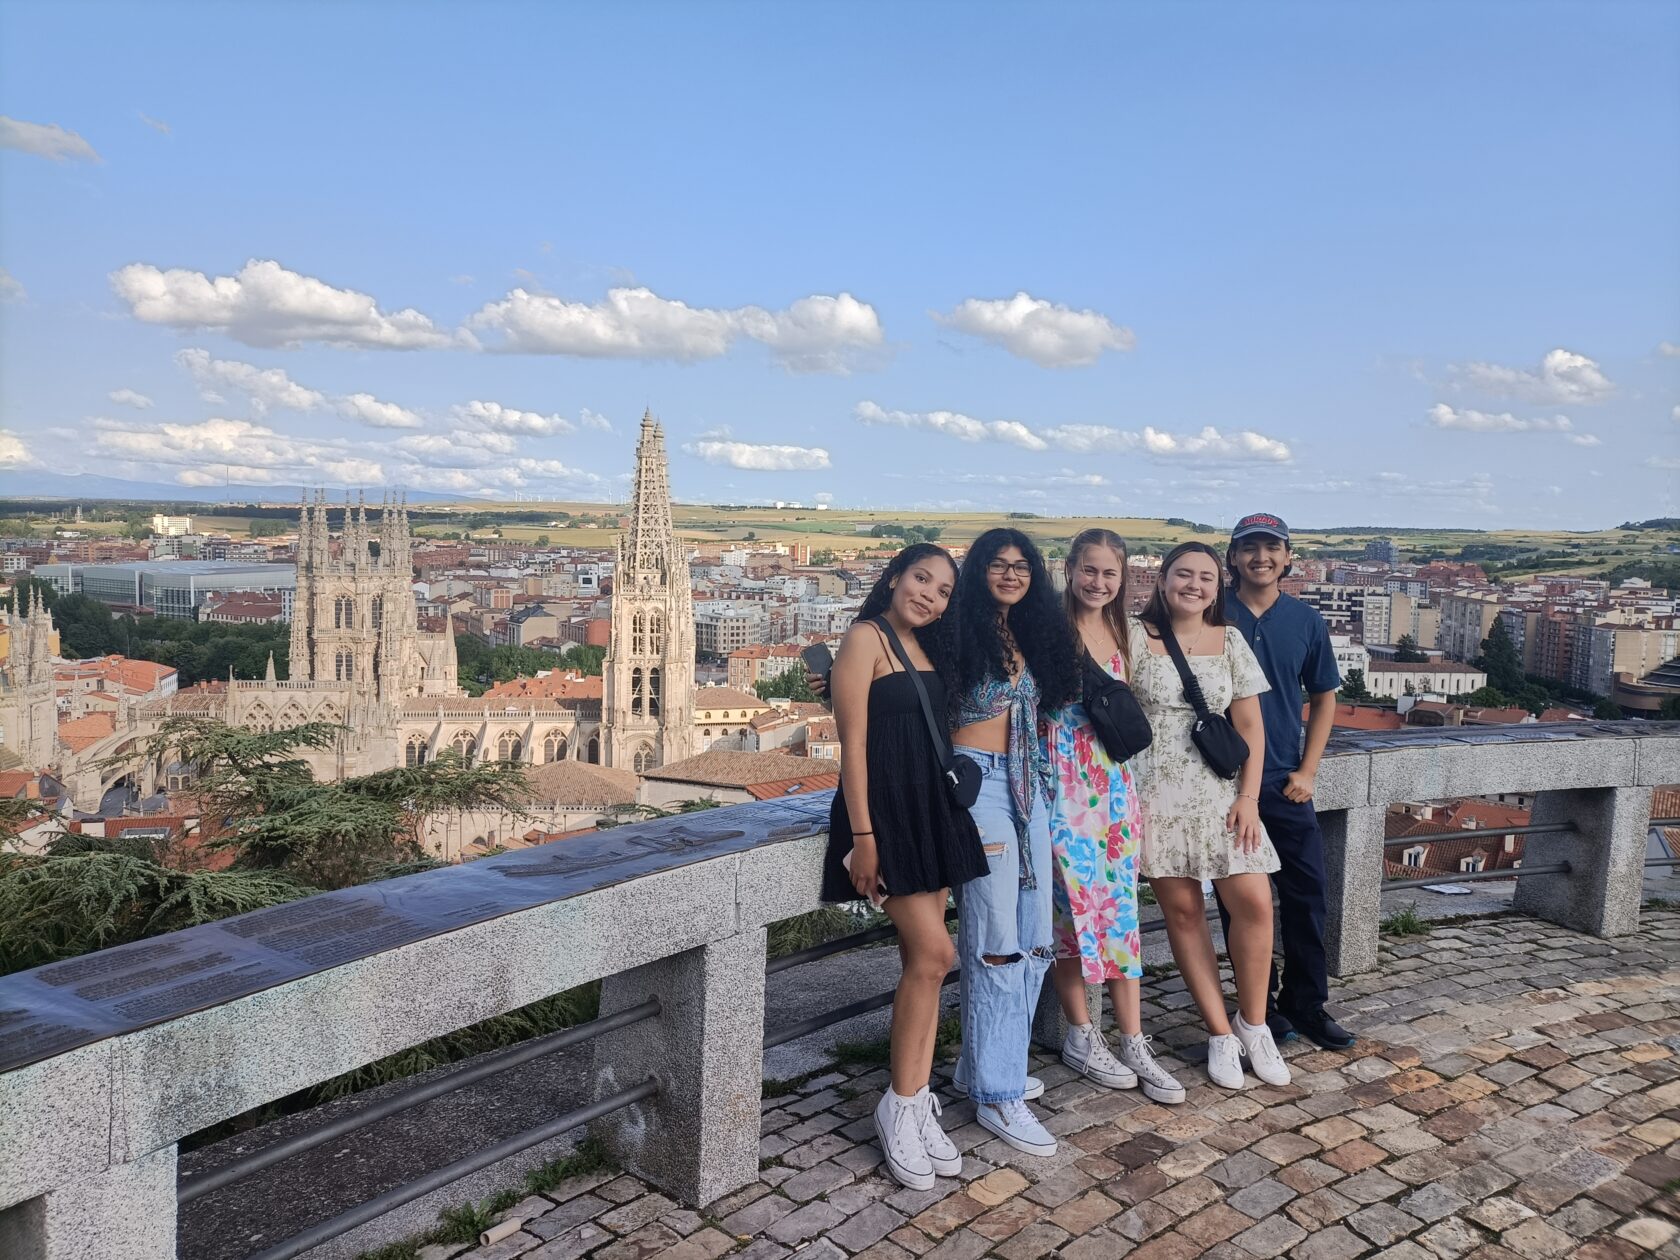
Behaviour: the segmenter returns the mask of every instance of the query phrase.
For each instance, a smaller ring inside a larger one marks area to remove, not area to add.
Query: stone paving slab
[[[1289,1045],[1293,1084],[1228,1092],[1211,1085],[1197,1061],[1204,1039],[1176,976],[1144,982],[1144,1023],[1189,1091],[1185,1105],[1168,1109],[1131,1092],[1099,1090],[1042,1055],[1034,1062],[1048,1089],[1038,1109],[1062,1144],[1054,1159],[1016,1153],[973,1123],[973,1105],[946,1095],[945,1126],[965,1156],[962,1173],[927,1192],[905,1191],[883,1175],[868,1116],[885,1080],[881,1070],[833,1071],[764,1106],[762,1180],[695,1211],[682,1208],[628,1175],[531,1198],[512,1210],[521,1231],[493,1247],[448,1249],[453,1260],[716,1260],[847,1260],[1043,1260],[1271,1260],[1459,1260],[1680,1258],[1680,912],[1647,909],[1639,933],[1607,943],[1518,915],[1436,928],[1428,936],[1384,940],[1380,970],[1333,986],[1332,1005],[1362,1040],[1347,1053]]]

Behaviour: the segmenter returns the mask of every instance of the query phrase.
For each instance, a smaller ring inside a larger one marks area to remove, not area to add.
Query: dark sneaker
[[[1341,1026],[1326,1012],[1321,1008],[1315,1012],[1307,1013],[1300,1012],[1291,1014],[1288,1018],[1298,1032],[1321,1047],[1328,1050],[1341,1050],[1350,1048],[1356,1044],[1356,1037]]]
[[[1272,1034],[1274,1042],[1279,1046],[1298,1039],[1298,1033],[1292,1021],[1276,1010],[1268,1011],[1265,1022]]]

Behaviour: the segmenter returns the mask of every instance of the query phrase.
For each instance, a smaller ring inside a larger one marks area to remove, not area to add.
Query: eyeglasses
[[[1024,578],[1031,577],[1031,566],[1029,562],[1023,559],[1015,562],[1009,562],[1002,560],[994,560],[988,564],[987,571],[989,575],[999,577],[1009,574]]]

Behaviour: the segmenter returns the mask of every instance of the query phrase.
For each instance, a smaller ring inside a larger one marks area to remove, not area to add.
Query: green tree
[[[1622,720],[1625,716],[1622,708],[1609,699],[1599,699],[1594,707],[1593,714],[1594,720]]]
[[[1415,638],[1410,633],[1401,636],[1396,645],[1395,661],[1401,663],[1419,663],[1427,661],[1428,657],[1420,648]]]
[[[1512,702],[1511,698],[1499,689],[1490,685],[1486,685],[1464,696],[1463,703],[1476,707],[1500,708],[1509,707]]]
[[[534,541],[536,546],[542,547],[546,547],[550,545],[550,536],[546,533],[542,533],[537,535]]]
[[[1488,685],[1508,694],[1514,694],[1522,689],[1527,681],[1522,666],[1522,662],[1502,619],[1496,619],[1487,638],[1481,642],[1482,654],[1474,663],[1488,674]]]
[[[754,685],[755,692],[762,701],[773,698],[786,698],[796,701],[816,702],[818,698],[811,690],[808,684],[804,667],[800,665],[788,670],[773,678],[759,680]]]
[[[40,601],[50,610],[54,608],[59,598],[58,588],[52,583],[40,578],[25,577],[18,580],[4,596],[0,596],[0,605],[10,612],[16,612],[18,596],[22,595],[24,604],[33,610]]]
[[[1671,696],[1664,699],[1659,710],[1660,717],[1666,720],[1680,720],[1680,696]]]
[[[1341,699],[1353,703],[1373,699],[1365,681],[1365,671],[1354,668],[1348,671],[1338,692]]]
[[[835,564],[837,560],[835,550],[824,548],[812,551],[810,562],[813,566],[827,566]]]

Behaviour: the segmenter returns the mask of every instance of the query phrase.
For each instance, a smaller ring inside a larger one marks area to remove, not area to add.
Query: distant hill
[[[237,483],[222,486],[192,487],[175,484],[132,481],[91,474],[55,474],[32,470],[0,471],[0,496],[15,498],[146,501],[208,503],[297,501],[304,492],[302,485],[249,485]],[[461,496],[409,490],[407,496],[410,502],[460,502]]]

